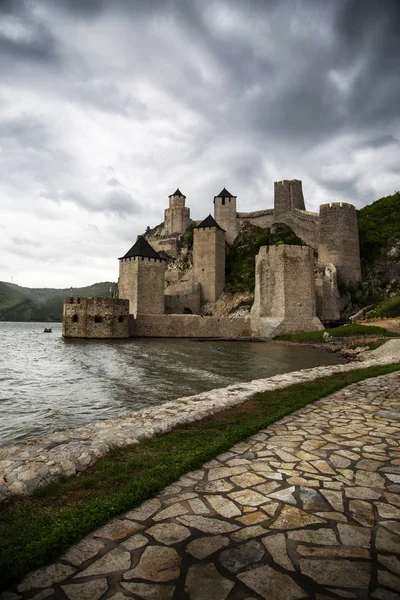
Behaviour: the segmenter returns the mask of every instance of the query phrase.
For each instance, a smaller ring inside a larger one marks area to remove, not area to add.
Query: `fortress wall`
[[[165,277],[164,279],[166,287],[177,284],[182,278],[184,276],[185,272],[180,270],[174,270],[166,270],[165,273]]]
[[[275,217],[275,222],[280,222],[290,226],[296,235],[300,238],[308,245],[315,249],[318,247],[319,233],[319,226],[318,217],[314,217],[312,213],[304,214],[298,210],[296,210],[286,215],[281,214],[279,218]]]
[[[306,247],[285,245],[261,247],[256,259],[256,275],[255,300],[251,311],[252,333],[261,337],[273,337],[284,334],[324,329],[316,315],[313,249]]]
[[[223,290],[225,285],[225,232],[215,227],[194,228],[193,253],[193,282],[201,284],[201,298],[202,302],[215,302],[218,298]]]
[[[254,225],[263,228],[270,228],[274,222],[274,212],[269,210],[267,211],[259,211],[252,213],[238,213],[237,218],[238,228],[238,233],[245,222],[249,222]]]
[[[338,281],[347,284],[357,282],[361,280],[361,273],[359,239],[356,210],[353,205],[346,203],[333,203],[320,205],[320,233],[318,251],[318,262],[320,267],[324,268],[332,262],[337,268]]]
[[[178,242],[176,238],[170,238],[158,238],[153,239],[149,242],[154,250],[157,252],[164,252],[174,257],[178,256],[179,251],[178,250]]]
[[[120,271],[118,284],[119,298],[125,299],[129,299],[129,312],[135,315],[139,312],[145,312],[149,314],[164,314],[164,283],[165,261],[153,258],[137,257],[130,257],[132,258],[120,259]]]
[[[138,315],[137,319],[130,318],[130,337],[173,337],[182,338],[237,339],[246,338],[250,337],[250,319],[247,317],[243,318],[215,317],[202,317],[198,315],[178,315],[173,314],[164,316],[154,315]]]
[[[164,302],[165,304],[165,314],[182,314],[186,313],[191,314],[197,314],[200,312],[201,296],[200,284],[187,284],[185,291],[176,291],[175,286],[171,286],[165,290]]]
[[[68,298],[64,300],[63,311],[63,323],[62,334],[64,337],[79,338],[129,338],[129,301],[110,298],[105,299],[101,298]]]

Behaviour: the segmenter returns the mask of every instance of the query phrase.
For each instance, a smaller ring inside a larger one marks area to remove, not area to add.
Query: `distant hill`
[[[115,284],[111,282],[105,282],[97,283],[87,287],[79,288],[54,289],[50,288],[28,288],[5,282],[0,282],[0,321],[28,321],[51,322],[61,322],[62,316],[63,298],[72,296],[77,297],[110,297],[110,287],[114,287]]]

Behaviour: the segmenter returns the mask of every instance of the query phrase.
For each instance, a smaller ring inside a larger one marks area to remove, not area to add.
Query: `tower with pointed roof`
[[[230,245],[234,240],[238,233],[238,228],[236,206],[236,201],[237,197],[232,195],[225,187],[218,195],[214,197],[214,216],[216,221],[226,231],[226,240]]]
[[[225,231],[215,220],[210,214],[204,221],[194,228],[193,249],[193,283],[200,283],[201,297],[201,302],[215,302],[218,298],[223,290],[225,285]]]
[[[175,235],[184,233],[189,225],[190,217],[190,209],[184,205],[186,198],[178,188],[174,193],[169,196],[169,208],[165,209],[164,230],[165,235]]]
[[[124,256],[119,258],[119,272],[118,289],[119,299],[129,299],[129,312],[136,318],[138,314],[164,314],[164,291],[165,261],[151,246],[143,236],[138,236],[136,243],[132,246]]]

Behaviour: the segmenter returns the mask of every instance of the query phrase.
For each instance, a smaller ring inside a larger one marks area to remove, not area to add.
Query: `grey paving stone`
[[[71,600],[98,600],[108,589],[107,579],[95,579],[84,583],[78,583],[61,586],[63,590],[67,597]]]
[[[234,582],[222,576],[217,570],[213,564],[199,564],[195,565],[190,568],[186,579],[185,590],[188,594],[191,600],[222,600],[226,599],[234,585]]]

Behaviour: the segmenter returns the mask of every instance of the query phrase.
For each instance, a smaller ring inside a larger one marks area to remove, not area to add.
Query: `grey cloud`
[[[42,244],[36,240],[33,240],[16,236],[11,239],[13,244],[24,247],[25,246],[38,248],[42,246]]]
[[[110,179],[106,182],[106,186],[107,185],[111,187],[119,187],[122,185],[117,178],[114,177]]]
[[[131,195],[123,190],[114,190],[107,193],[105,196],[102,208],[105,212],[124,218],[130,215],[137,214],[141,211],[140,207]]]

